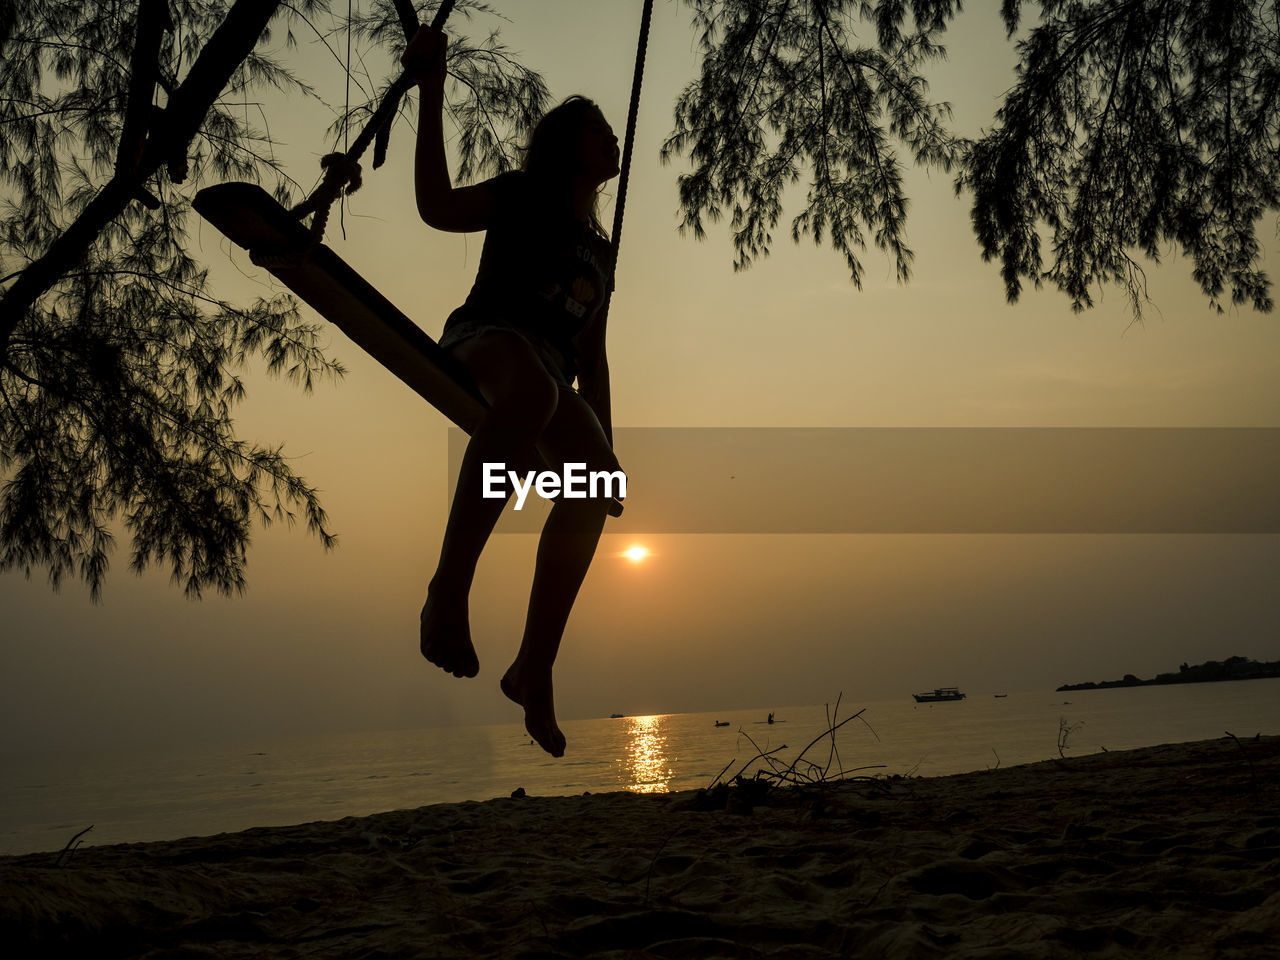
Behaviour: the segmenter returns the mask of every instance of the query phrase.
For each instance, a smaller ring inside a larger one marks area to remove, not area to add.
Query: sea
[[[384,811],[508,796],[517,789],[540,796],[626,791],[650,793],[696,789],[770,765],[790,767],[804,777],[940,776],[1099,752],[1220,737],[1280,734],[1280,684],[1276,679],[1078,691],[971,692],[962,701],[918,704],[909,696],[886,700],[562,721],[569,747],[563,759],[550,758],[515,724],[367,732],[193,747],[6,758],[0,766],[0,855],[62,850],[79,832],[86,845],[162,840],[373,814]]]

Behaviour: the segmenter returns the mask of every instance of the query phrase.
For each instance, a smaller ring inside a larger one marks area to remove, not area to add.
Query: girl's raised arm
[[[405,68],[413,72],[420,91],[420,112],[415,161],[415,189],[418,210],[422,219],[432,228],[454,232],[472,232],[486,229],[494,212],[495,200],[491,189],[485,183],[456,189],[450,182],[444,143],[442,117],[446,56],[446,39],[442,33],[423,25],[411,40],[401,60]]]

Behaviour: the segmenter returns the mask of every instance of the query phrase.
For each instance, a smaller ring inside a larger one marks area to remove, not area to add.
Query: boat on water
[[[954,687],[942,687],[931,692],[912,694],[917,703],[936,702],[956,701],[965,699],[966,695]]]
[[[620,719],[625,717],[625,715],[617,713],[613,713],[610,715],[610,719]]]
[[[726,721],[715,721],[715,727],[726,727],[730,725],[730,722]]]

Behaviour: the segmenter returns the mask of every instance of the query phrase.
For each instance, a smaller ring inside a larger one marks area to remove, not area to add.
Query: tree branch
[[[411,0],[394,0],[394,4],[404,32],[406,40],[411,40],[419,28],[419,20]]]
[[[168,9],[168,0],[141,0],[137,14],[134,49],[131,58],[128,96],[115,168],[117,176],[127,176],[136,170],[142,159],[155,86],[159,75],[158,62],[159,47],[164,33],[174,28]]]
[[[82,257],[110,222],[119,216],[136,193],[164,163],[176,158],[183,174],[173,178],[179,182],[185,178],[185,152],[213,104],[236,69],[252,51],[281,0],[238,0],[208,41],[182,84],[174,91],[163,114],[163,127],[154,130],[135,169],[123,175],[119,170],[40,258],[31,263],[0,300],[0,363],[7,357],[9,338],[29,309]]]

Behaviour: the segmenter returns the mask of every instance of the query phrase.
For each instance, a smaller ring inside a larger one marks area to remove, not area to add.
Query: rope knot
[[[345,193],[349,195],[357,191],[362,183],[361,175],[362,169],[359,163],[342,152],[334,152],[324,156],[321,161],[321,165],[325,172],[325,186],[332,190],[335,184],[339,191],[345,186]]]

